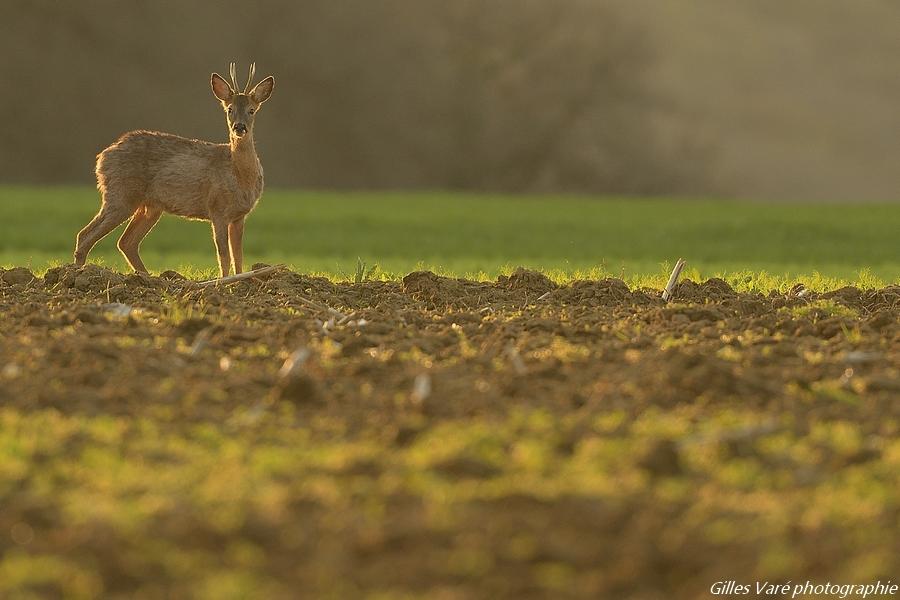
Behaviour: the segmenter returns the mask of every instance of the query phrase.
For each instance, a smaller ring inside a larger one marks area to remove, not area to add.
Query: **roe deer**
[[[140,243],[165,212],[188,218],[211,221],[213,236],[218,258],[220,276],[228,275],[230,264],[238,274],[242,269],[242,239],[245,217],[255,206],[263,192],[263,171],[254,146],[253,129],[255,114],[274,90],[274,77],[268,76],[251,89],[256,63],[250,66],[248,80],[242,91],[237,91],[234,62],[230,65],[231,86],[217,72],[211,75],[212,92],[225,109],[229,135],[229,144],[218,144],[152,131],[133,131],[125,134],[99,154],[95,171],[102,198],[99,213],[78,233],[74,255],[75,265],[83,266],[93,246],[123,222],[131,219],[118,241],[118,248],[135,271],[147,272],[139,254]]]

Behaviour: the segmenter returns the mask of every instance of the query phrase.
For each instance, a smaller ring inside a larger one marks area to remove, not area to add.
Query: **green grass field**
[[[519,265],[539,269],[560,280],[613,274],[633,283],[659,283],[674,260],[681,256],[689,261],[688,277],[722,276],[739,283],[753,281],[782,286],[795,279],[824,286],[848,282],[868,286],[900,281],[900,204],[839,205],[773,204],[725,201],[562,197],[523,197],[437,193],[387,193],[297,192],[269,190],[249,220],[245,240],[245,262],[287,263],[296,271],[324,274],[336,279],[352,279],[359,259],[378,267],[380,277],[394,277],[422,267],[444,274],[490,279]],[[1,187],[0,192],[0,266],[20,265],[40,271],[51,265],[69,262],[76,232],[95,214],[99,201],[96,190],[86,187]],[[166,216],[145,241],[141,253],[152,272],[174,269],[199,276],[213,274],[215,256],[208,224]],[[124,271],[127,267],[114,245],[121,229],[99,243],[89,259]]]

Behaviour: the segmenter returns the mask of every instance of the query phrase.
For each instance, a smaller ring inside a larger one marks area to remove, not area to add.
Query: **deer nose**
[[[241,123],[234,123],[233,128],[234,132],[240,135],[242,135],[246,133],[247,132],[247,128],[245,124]]]

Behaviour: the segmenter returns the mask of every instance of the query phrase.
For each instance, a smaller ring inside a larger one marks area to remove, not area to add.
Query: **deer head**
[[[230,63],[231,85],[222,77],[216,73],[211,74],[211,85],[214,95],[221,103],[226,113],[229,136],[233,139],[239,139],[248,134],[252,134],[255,115],[265,101],[270,97],[274,87],[274,78],[270,75],[250,89],[255,72],[255,63],[251,64],[247,81],[242,91],[238,92],[239,87],[236,82],[235,63]]]

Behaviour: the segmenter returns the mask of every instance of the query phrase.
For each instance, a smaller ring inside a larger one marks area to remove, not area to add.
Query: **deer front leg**
[[[242,239],[244,227],[244,216],[228,224],[228,233],[233,269],[235,274],[242,273]]]
[[[229,275],[230,257],[228,243],[228,225],[227,221],[217,220],[212,220],[212,228],[214,241],[216,248],[220,272],[220,278]]]

